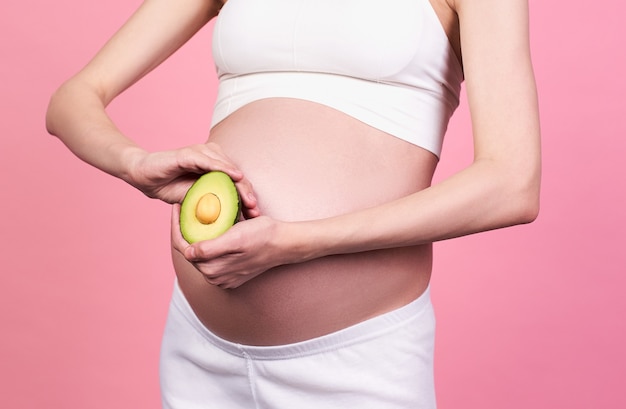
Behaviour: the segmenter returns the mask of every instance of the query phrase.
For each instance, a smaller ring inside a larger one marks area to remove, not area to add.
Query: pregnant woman
[[[124,25],[84,68],[62,85],[52,97],[47,116],[48,131],[61,139],[78,157],[141,190],[146,195],[172,204],[172,256],[177,277],[162,345],[161,368],[162,399],[164,408],[434,408],[433,362],[434,318],[429,296],[433,242],[535,220],[539,208],[540,152],[538,111],[528,38],[527,0],[334,0],[146,0]],[[114,98],[161,63],[215,16],[212,50],[220,83],[208,142],[169,151],[148,153],[117,129],[104,110]],[[182,238],[178,222],[180,203],[192,182],[207,171],[223,171],[233,179],[242,199],[242,221],[216,239],[189,244]],[[468,167],[436,185],[431,185],[448,122],[459,102],[461,82],[465,81],[472,120],[475,159]]]

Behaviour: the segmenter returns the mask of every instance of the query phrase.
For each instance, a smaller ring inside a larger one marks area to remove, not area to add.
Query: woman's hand
[[[210,284],[226,289],[236,288],[273,267],[291,262],[294,258],[293,250],[279,244],[290,242],[280,239],[285,237],[284,224],[269,217],[263,216],[245,220],[236,224],[225,233],[217,238],[192,244],[187,243],[181,235],[179,221],[180,205],[173,205],[171,230],[173,247],[195,266]]]
[[[201,174],[215,170],[228,174],[235,183],[242,199],[243,208],[245,217],[250,218],[258,216],[259,212],[251,183],[246,179],[241,171],[224,155],[219,146],[213,143],[209,143],[190,146],[175,150],[150,153],[145,153],[135,159],[130,167],[130,183],[149,197],[159,199],[169,203],[180,203],[190,186]]]

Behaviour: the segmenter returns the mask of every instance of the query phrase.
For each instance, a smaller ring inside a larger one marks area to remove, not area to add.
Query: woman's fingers
[[[218,145],[214,143],[209,143],[190,147],[192,149],[198,149],[199,157],[195,155],[193,159],[197,161],[192,165],[198,168],[201,172],[210,171],[221,171],[227,174],[234,181],[242,201],[245,218],[251,218],[256,217],[261,214],[256,204],[258,204],[252,184],[248,179],[244,177],[243,172],[226,156]]]
[[[183,237],[180,228],[180,204],[176,203],[172,205],[171,222],[171,240],[173,248],[177,251],[184,256],[187,249],[190,245]]]
[[[228,157],[223,154],[217,145],[213,144],[198,144],[182,148],[175,151],[177,158],[177,167],[186,171],[199,174],[211,171],[221,171],[229,175],[234,181],[238,181],[243,178],[243,174]]]
[[[229,240],[225,241],[216,239],[198,242],[191,244],[186,241],[182,235],[180,228],[180,204],[174,204],[172,207],[171,220],[171,239],[174,249],[184,256],[188,261],[196,264],[196,267],[204,273],[208,272],[208,265],[211,261],[214,270],[222,264],[224,260],[220,261],[218,259],[234,253],[232,249],[237,247],[230,244],[234,240]],[[220,274],[207,274],[216,277]]]
[[[180,205],[175,203],[172,207],[171,224],[171,237],[173,248],[181,254],[204,276],[205,280],[213,285],[223,288],[236,288],[271,267],[260,251],[265,240],[257,229],[261,228],[264,232],[269,219],[264,223],[256,223],[259,219],[241,222],[247,226],[258,225],[254,227],[247,227],[242,230],[238,224],[224,234],[214,239],[190,244],[185,241],[180,230]],[[244,234],[244,230],[252,230]]]

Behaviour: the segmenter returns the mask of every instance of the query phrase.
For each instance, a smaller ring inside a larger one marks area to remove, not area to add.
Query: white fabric
[[[389,0],[383,3],[375,0],[229,0],[222,9],[215,24],[213,36],[213,54],[220,82],[213,120],[213,126],[242,106],[264,98],[281,97],[299,98],[330,106],[374,127],[429,150],[439,156],[449,119],[458,105],[463,72],[437,16],[428,0]]]
[[[435,409],[435,399],[433,375],[433,357],[435,322],[428,291],[407,306],[323,337],[289,345],[265,347],[239,345],[217,337],[200,323],[177,285],[172,299],[162,346],[161,371],[163,409],[343,409],[348,408],[371,409]]]

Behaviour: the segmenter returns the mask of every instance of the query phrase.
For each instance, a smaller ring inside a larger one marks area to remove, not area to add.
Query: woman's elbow
[[[52,94],[49,101],[45,115],[45,125],[47,132],[51,135],[55,136],[57,133],[56,129],[56,125],[58,113],[58,90]]]
[[[98,90],[88,82],[80,80],[76,78],[72,78],[59,86],[52,94],[50,98],[45,116],[45,126],[48,133],[58,137],[65,132],[68,125],[75,121],[89,116],[89,108],[97,105],[104,106],[102,97]]]
[[[519,224],[526,224],[531,223],[536,220],[539,214],[540,208],[540,203],[539,196],[538,195],[527,199],[524,207],[520,210],[519,215]]]
[[[512,196],[514,199],[512,206],[513,210],[512,215],[512,224],[526,224],[531,223],[537,219],[540,211],[540,182],[539,177],[534,177],[531,181],[524,183],[522,187],[518,188]]]
[[[71,90],[68,89],[68,82],[64,83],[52,93],[49,100],[45,116],[45,125],[47,132],[51,135],[58,137],[66,115],[68,110],[71,110],[72,105],[71,101]]]

